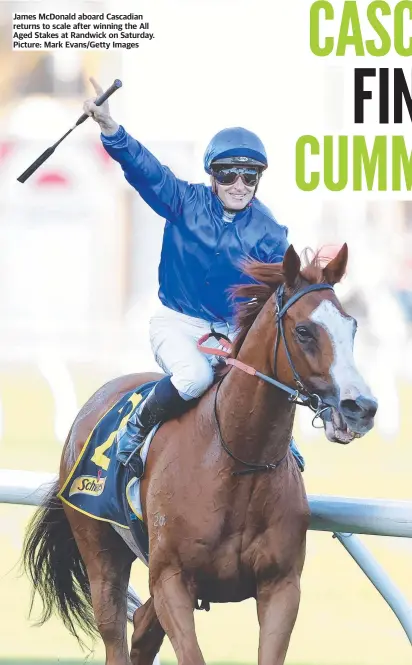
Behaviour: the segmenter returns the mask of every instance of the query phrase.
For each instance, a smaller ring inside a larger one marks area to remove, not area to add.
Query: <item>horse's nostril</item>
[[[354,415],[358,413],[359,413],[360,409],[355,400],[350,399],[346,399],[341,401],[340,406],[343,413],[346,413]]]
[[[364,415],[370,418],[374,417],[377,411],[378,403],[372,398],[361,396],[356,399],[356,402],[359,407]]]
[[[375,416],[377,409],[377,402],[372,398],[365,397],[360,395],[356,400],[348,399],[342,400],[340,404],[340,408],[344,414],[355,416],[360,415],[363,417],[372,418]]]

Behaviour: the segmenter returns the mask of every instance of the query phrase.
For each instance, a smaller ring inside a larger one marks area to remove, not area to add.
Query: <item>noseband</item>
[[[276,379],[262,373],[236,359],[227,357],[229,352],[210,349],[200,345],[209,337],[215,337],[226,349],[230,348],[224,340],[231,342],[217,333],[212,328],[212,332],[202,337],[198,343],[199,350],[205,353],[224,356],[226,363],[232,365],[273,385],[289,394],[289,401],[299,405],[307,406],[315,413],[312,423],[313,427],[315,422],[328,407],[317,394],[309,391],[304,385],[296,369],[289,351],[284,328],[284,317],[289,308],[304,296],[311,292],[323,290],[333,290],[331,284],[319,284],[309,285],[293,295],[283,304],[285,292],[285,284],[280,285],[274,294],[277,326],[277,331],[274,349],[274,373],[276,377],[277,356],[280,342],[282,338],[288,363],[293,373],[296,390],[290,387]],[[217,411],[217,397],[219,388],[223,379],[220,380],[215,393],[214,411],[217,427],[222,446],[229,456],[236,461],[248,467],[244,470],[231,473],[234,475],[242,475],[255,472],[273,470],[278,467],[287,454],[278,462],[265,464],[245,462],[236,456],[229,448],[223,438]]]

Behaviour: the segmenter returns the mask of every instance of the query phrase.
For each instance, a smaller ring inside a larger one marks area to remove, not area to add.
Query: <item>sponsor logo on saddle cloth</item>
[[[72,484],[69,491],[69,496],[76,494],[86,494],[92,496],[100,496],[104,490],[106,478],[102,478],[100,474],[97,476],[80,476],[75,479]]]

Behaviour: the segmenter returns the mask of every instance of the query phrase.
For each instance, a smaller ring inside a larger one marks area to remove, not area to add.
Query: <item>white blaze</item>
[[[354,400],[361,395],[371,397],[370,391],[357,369],[354,362],[353,347],[355,325],[353,320],[343,315],[330,300],[323,300],[320,304],[312,313],[309,318],[317,324],[323,327],[329,336],[333,351],[333,361],[330,369],[330,373],[335,384],[339,391],[339,400],[350,399]]]

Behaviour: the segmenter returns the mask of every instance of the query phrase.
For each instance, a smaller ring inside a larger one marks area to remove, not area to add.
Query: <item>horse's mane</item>
[[[282,269],[282,263],[267,263],[249,259],[242,264],[242,272],[258,282],[254,284],[238,285],[229,289],[229,296],[232,302],[239,298],[248,298],[235,304],[235,325],[238,332],[232,346],[231,357],[236,357],[244,341],[247,334],[261,310],[275,291],[284,281],[284,275]],[[322,260],[319,251],[315,253],[309,247],[302,252],[301,261],[303,266],[300,271],[300,278],[311,284],[323,283],[324,279],[323,270],[321,266]],[[296,289],[300,288],[298,283]]]

